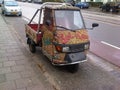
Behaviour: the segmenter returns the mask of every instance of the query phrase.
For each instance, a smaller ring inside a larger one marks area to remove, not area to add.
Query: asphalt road
[[[102,65],[101,62],[102,60],[98,58],[94,58],[97,57],[91,54],[88,55],[93,57],[92,58],[88,58],[88,61],[80,64],[79,70],[78,72],[73,74],[68,72],[66,69],[66,67],[55,67],[51,65],[47,58],[42,55],[39,49],[40,48],[37,48],[37,52],[35,54],[31,54],[31,58],[36,62],[36,66],[37,64],[40,68],[40,71],[45,75],[48,81],[52,84],[56,85],[57,89],[64,90],[119,90],[120,86],[119,87],[120,81],[119,82],[120,78],[119,76],[120,74],[119,72],[119,69],[116,69],[115,66],[110,65],[106,62],[103,61]],[[23,17],[9,16],[3,16],[7,24],[14,28],[16,33],[16,38],[20,38],[19,39],[23,45],[24,46],[25,46],[28,51],[28,47],[26,44],[25,31],[24,24],[26,24],[28,20]],[[21,50],[24,51],[26,54],[27,57],[27,51],[25,50]],[[29,13],[28,16],[29,16],[33,15]],[[89,23],[94,22],[90,20]],[[95,34],[95,30],[89,32],[94,32]],[[101,32],[100,30],[99,32]],[[97,60],[99,61],[96,61]]]

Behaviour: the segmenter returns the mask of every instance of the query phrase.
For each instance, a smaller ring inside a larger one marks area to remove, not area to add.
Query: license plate
[[[12,12],[12,14],[17,14],[17,12]]]

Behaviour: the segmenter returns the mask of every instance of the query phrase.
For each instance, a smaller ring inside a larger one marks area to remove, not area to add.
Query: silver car
[[[2,4],[1,8],[2,12],[2,14],[7,15],[13,15],[22,16],[22,12],[21,8],[16,1],[3,1]]]

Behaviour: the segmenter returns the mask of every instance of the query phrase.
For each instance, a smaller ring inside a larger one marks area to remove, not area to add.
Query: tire
[[[83,6],[80,6],[81,9],[83,9]]]
[[[22,13],[18,15],[21,17],[22,15]]]
[[[2,14],[4,14],[4,11],[2,9]]]
[[[30,51],[33,53],[37,52],[36,51],[36,49],[35,45],[30,43],[29,46]]]
[[[79,68],[79,64],[72,64],[74,65],[69,65],[67,68],[69,72],[73,73],[77,72]]]
[[[4,16],[6,16],[5,11],[3,11]]]

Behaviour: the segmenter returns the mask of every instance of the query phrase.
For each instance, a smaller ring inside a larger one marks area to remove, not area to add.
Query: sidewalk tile
[[[3,67],[5,68],[0,68],[0,74],[4,74],[12,72],[11,71],[10,67]]]
[[[3,63],[0,63],[0,68],[3,67]]]
[[[16,65],[15,61],[7,61],[3,63],[4,67],[11,66],[12,66]]]
[[[36,75],[34,71],[32,70],[28,70],[26,71],[20,72],[23,78],[30,77],[34,77]]]
[[[24,60],[25,56],[19,55],[21,56],[17,56],[9,57],[10,62],[12,59],[13,61],[20,60]]]
[[[0,57],[0,62],[4,62],[8,61],[8,57]]]
[[[7,81],[6,80],[5,74],[0,74],[0,83]]]
[[[6,78],[9,82],[9,80],[14,80],[22,78],[21,77],[21,76],[19,72],[15,72],[17,73],[8,73],[6,74]]]
[[[36,85],[38,86],[27,87],[27,90],[51,90],[49,89],[44,89],[46,88],[42,85]]]
[[[14,81],[6,81],[8,82],[0,83],[0,90],[16,90],[16,86]]]
[[[19,65],[17,66],[12,66],[11,68],[12,72],[16,72],[25,71],[26,69],[25,70],[25,65]]]
[[[23,88],[31,86],[33,86],[32,80],[29,78],[25,78],[21,79],[15,80],[17,87],[18,88]]]
[[[19,90],[28,90],[26,88],[22,88],[20,89],[16,89]]]

